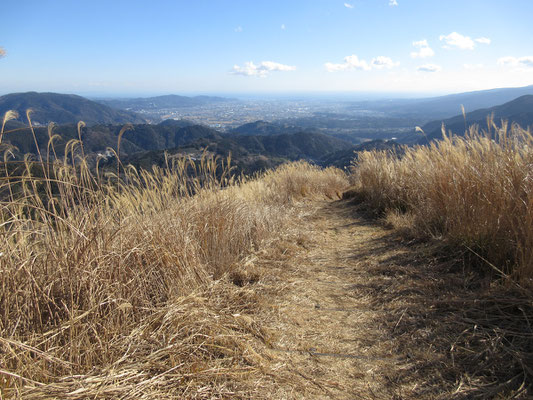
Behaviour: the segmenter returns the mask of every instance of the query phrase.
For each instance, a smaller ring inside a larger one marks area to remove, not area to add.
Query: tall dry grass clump
[[[481,132],[476,126],[470,128],[464,137],[443,134],[443,140],[428,145],[405,149],[405,153],[400,157],[395,154],[384,152],[364,152],[353,168],[355,183],[363,196],[372,207],[380,212],[388,211],[397,217],[401,214],[408,217],[413,229],[422,234],[445,238],[452,244],[462,246],[488,267],[497,270],[500,275],[512,275],[516,280],[528,285],[533,282],[533,138],[530,132],[515,125],[509,127],[505,122],[498,128],[491,122],[489,130]]]
[[[303,161],[282,164],[277,169],[266,171],[261,178],[249,183],[249,190],[253,191],[252,197],[256,196],[269,202],[275,204],[287,204],[305,198],[325,197],[331,199],[339,199],[342,195],[342,191],[349,185],[346,174],[337,168],[329,167],[324,169]]]
[[[0,170],[0,398],[127,398],[131,399],[249,397],[238,384],[242,377],[257,371],[263,360],[253,349],[253,342],[266,340],[262,331],[250,319],[241,317],[243,309],[252,313],[255,306],[253,291],[233,285],[226,277],[243,268],[243,260],[283,232],[285,220],[291,216],[291,201],[310,195],[330,196],[347,184],[342,173],[315,168],[304,163],[290,164],[253,181],[232,178],[230,164],[206,156],[199,162],[183,159],[168,163],[168,168],[139,171],[121,164],[117,157],[117,169],[105,170],[98,163],[90,165],[79,139],[69,142],[64,159],[54,157],[52,126],[48,151],[18,164],[8,162],[8,148]]]

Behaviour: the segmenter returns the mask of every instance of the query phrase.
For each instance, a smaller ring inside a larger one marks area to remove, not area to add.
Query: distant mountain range
[[[197,96],[191,97],[175,95],[165,95],[156,97],[138,98],[106,99],[95,100],[102,104],[119,109],[137,111],[146,110],[169,109],[192,107],[207,105],[217,103],[221,103],[237,101],[234,99],[210,96]]]
[[[233,129],[231,132],[232,133],[245,136],[265,136],[300,132],[304,130],[307,131],[312,131],[316,132],[316,130],[307,128],[307,129],[297,126],[292,125],[285,123],[276,123],[268,122],[261,120],[259,120],[254,122],[245,124]]]
[[[164,151],[171,155],[176,154],[199,154],[205,149],[221,157],[226,157],[231,153],[235,164],[242,171],[249,173],[264,169],[273,167],[285,161],[304,159],[319,163],[326,155],[339,150],[349,148],[351,143],[320,133],[302,131],[294,133],[263,135],[257,135],[221,134],[211,129],[212,134],[191,141],[179,147],[162,150],[135,153],[124,158],[123,162],[132,164],[138,167],[149,168],[153,165],[164,165]],[[190,130],[197,127],[188,127],[181,130]]]
[[[133,129],[125,133],[121,142],[121,151],[123,155],[150,150],[160,150],[178,147],[201,139],[210,140],[218,140],[222,138],[220,133],[207,127],[198,125],[176,126],[141,124],[133,125]],[[123,125],[95,125],[82,128],[82,137],[85,153],[104,153],[107,148],[117,148],[118,135]],[[21,155],[28,153],[37,153],[31,131],[28,128],[14,132],[9,132],[4,135],[4,141],[13,145],[18,149],[17,153]],[[69,140],[78,138],[77,127],[73,124],[58,126],[54,132],[60,135],[61,139],[55,140],[54,144],[58,155],[63,155],[65,145]],[[41,152],[46,152],[48,140],[47,128],[41,127],[34,129]]]
[[[444,122],[447,132],[451,131],[455,134],[460,135],[464,134],[466,128],[476,123],[482,129],[487,129],[487,118],[489,115],[493,116],[496,125],[500,125],[501,120],[505,120],[511,123],[516,123],[525,128],[529,126],[533,126],[533,95],[525,95],[513,100],[497,106],[481,109],[466,113],[464,117],[462,114],[451,118],[443,120],[438,120],[428,123],[422,127],[428,140],[430,140],[442,138],[441,127]],[[422,143],[427,140],[421,137],[418,142]]]
[[[516,88],[506,88],[469,92],[429,98],[415,99],[400,99],[354,103],[355,107],[366,108],[385,112],[391,115],[395,115],[405,117],[418,117],[427,121],[434,119],[449,118],[461,113],[461,105],[465,106],[466,112],[475,110],[488,108],[505,103],[524,95],[533,95],[533,85]]]
[[[8,94],[0,97],[0,117],[8,110],[14,110],[19,113],[21,122],[27,123],[25,114],[27,109],[33,109],[31,116],[33,123],[43,125],[53,122],[60,124],[70,124],[82,121],[89,125],[102,124],[123,124],[127,123],[138,124],[147,123],[146,119],[133,111],[173,108],[191,107],[217,103],[235,101],[227,98],[203,96],[189,97],[174,95],[161,96],[148,98],[102,100],[93,101],[80,96],[67,94],[50,93],[26,92]],[[166,122],[170,124],[176,123]]]
[[[63,124],[76,123],[83,120],[87,125],[102,124],[118,124],[133,123],[137,124],[146,122],[144,118],[135,113],[116,109],[110,107],[87,99],[83,97],[75,95],[52,93],[48,93],[27,92],[25,93],[14,93],[5,95],[0,97],[0,116],[3,116],[6,111],[10,110],[14,110],[18,112],[20,121],[27,123],[26,118],[26,109],[32,109],[31,118],[33,123],[45,125],[52,121],[58,124]]]
[[[3,149],[10,144],[16,148],[12,151],[20,159],[25,153],[37,153],[31,132],[24,128],[26,108],[33,108],[32,120],[44,125],[51,121],[61,124],[55,131],[62,137],[54,142],[58,156],[62,155],[66,144],[69,140],[78,138],[76,123],[82,119],[88,125],[81,130],[85,154],[105,153],[107,148],[116,148],[119,131],[124,123],[132,123],[134,129],[124,135],[121,144],[121,154],[124,162],[147,168],[164,162],[164,151],[174,154],[197,154],[207,148],[211,152],[224,157],[231,152],[237,164],[247,172],[270,167],[287,160],[307,159],[322,165],[347,166],[358,152],[372,149],[397,150],[399,145],[393,140],[373,140],[355,145],[338,136],[342,135],[333,129],[328,135],[325,126],[296,126],[288,120],[274,123],[261,121],[245,124],[225,133],[185,120],[166,120],[158,124],[149,124],[136,113],[120,110],[73,95],[28,92],[11,94],[0,97],[0,116],[8,110],[14,109],[21,114],[20,121],[10,121],[7,129],[22,128],[4,135],[2,145]],[[425,137],[413,132],[404,134],[402,143],[421,144],[441,137],[441,123],[456,134],[464,134],[466,126],[477,124],[485,128],[487,115],[493,115],[496,123],[503,119],[520,124],[524,127],[533,126],[533,94],[521,96],[503,104],[475,110],[466,114],[466,124],[463,116],[456,112],[453,118],[436,118],[423,126]],[[481,102],[496,102],[517,91],[533,90],[532,86],[527,88],[507,89],[462,94],[427,100],[433,108],[442,100],[444,104],[470,99],[472,105]],[[45,126],[35,129],[41,153],[46,154],[49,136]],[[184,96],[162,96],[154,99],[163,99],[160,104],[178,104]],[[364,124],[368,124],[368,138],[375,139],[381,138],[372,132],[372,122],[364,120]],[[194,101],[231,101],[228,99],[201,97]],[[392,127],[386,126],[388,135],[395,137]],[[348,123],[339,119],[338,124]],[[328,119],[318,119],[324,123]]]
[[[121,158],[124,163],[130,163],[138,167],[151,168],[151,165],[163,165],[165,159],[164,152],[171,154],[181,154],[200,153],[205,149],[225,158],[230,152],[236,163],[243,171],[250,172],[274,166],[284,161],[303,159],[319,162],[327,154],[351,147],[349,142],[324,134],[300,129],[294,132],[259,135],[248,135],[235,132],[223,133],[205,126],[195,125],[185,120],[167,120],[157,125],[139,124],[133,125],[133,129],[125,133],[121,142]],[[95,125],[82,128],[82,137],[84,149],[87,154],[105,153],[107,148],[116,148],[121,125]],[[16,147],[14,152],[20,160],[25,153],[37,153],[31,131],[27,128],[13,132],[9,132],[4,135],[3,147],[9,144]],[[69,140],[78,138],[77,128],[75,124],[58,126],[55,131],[61,138],[54,141],[56,153],[61,157],[64,153],[66,144]],[[37,127],[35,131],[41,154],[47,154],[48,132],[46,127]],[[242,128],[248,132],[248,128]]]

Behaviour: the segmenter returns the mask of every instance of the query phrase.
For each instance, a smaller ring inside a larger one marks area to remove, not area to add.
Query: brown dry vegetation
[[[53,159],[53,140],[51,135],[49,153],[39,155],[37,162],[29,161],[14,176],[7,165],[1,182],[0,261],[0,398],[38,399],[43,398],[121,398],[125,399],[198,398],[248,398],[261,383],[254,380],[265,363],[253,347],[269,339],[251,316],[257,307],[257,294],[245,284],[257,278],[246,269],[246,259],[283,233],[286,223],[295,214],[290,204],[304,197],[336,197],[347,183],[344,173],[333,169],[322,170],[305,163],[288,164],[251,181],[230,179],[228,165],[209,158],[197,163],[183,159],[163,170],[139,171],[119,165],[115,174],[92,172],[84,159],[82,142],[72,141],[63,160]]]
[[[166,168],[143,172],[118,164],[113,174],[88,163],[81,141],[70,141],[65,159],[54,158],[52,129],[49,151],[14,168],[4,161],[0,183],[0,399],[167,399],[266,398],[413,399],[528,398],[533,382],[533,303],[531,293],[531,231],[532,179],[531,135],[517,127],[503,128],[489,136],[473,132],[466,138],[447,138],[440,144],[408,150],[403,158],[383,153],[364,153],[354,173],[355,189],[351,195],[365,203],[334,202],[348,183],[345,174],[336,169],[321,169],[302,162],[287,164],[253,179],[233,179],[229,162],[207,157],[196,163],[186,159],[175,160]],[[384,216],[390,230],[361,212],[370,208]]]
[[[456,389],[443,398],[529,398],[533,377],[533,291],[533,138],[530,132],[515,125],[496,127],[489,118],[489,130],[481,132],[476,126],[470,128],[465,137],[446,135],[443,128],[443,141],[408,149],[401,156],[388,152],[369,152],[361,154],[353,169],[353,188],[348,195],[373,213],[382,216],[385,225],[391,227],[404,238],[428,247],[421,261],[422,274],[436,274],[427,253],[438,256],[436,275],[426,281],[415,295],[406,296],[406,301],[415,303],[406,307],[395,332],[408,339],[401,344],[400,352],[415,350],[418,342],[419,351],[427,351],[427,363],[420,359],[414,373],[431,374],[426,388],[441,386],[437,393],[455,380]],[[422,336],[412,325],[425,331]]]
[[[524,286],[532,286],[533,279],[533,138],[530,132],[515,125],[508,127],[505,123],[499,128],[490,122],[489,131],[481,132],[474,125],[464,137],[447,135],[440,141],[406,150],[401,157],[385,152],[367,152],[360,155],[359,160],[353,170],[356,190],[375,211],[389,213],[388,220],[394,224],[401,225],[416,235],[443,238],[453,247],[467,250],[486,268],[496,270],[500,276],[510,276]]]
[[[308,214],[301,224],[305,234],[286,251],[290,253],[289,259],[278,262],[262,258],[257,264],[268,266],[286,290],[271,297],[276,318],[267,322],[274,325],[273,355],[277,384],[266,397],[276,399],[433,399],[531,399],[533,332],[529,323],[533,314],[533,304],[521,291],[488,282],[477,274],[459,264],[455,254],[445,255],[434,252],[435,248],[427,242],[406,240],[395,230],[385,229],[380,221],[365,215],[363,204],[355,205],[350,201],[315,201],[301,207]]]

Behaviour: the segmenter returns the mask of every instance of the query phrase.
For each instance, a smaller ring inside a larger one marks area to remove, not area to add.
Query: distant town
[[[167,119],[186,120],[221,130],[226,131],[247,123],[262,120],[269,122],[291,118],[306,117],[311,117],[315,112],[328,110],[332,112],[345,111],[346,105],[341,103],[328,104],[306,101],[250,100],[244,101],[236,100],[228,102],[211,103],[204,105],[191,107],[148,109],[135,109],[136,112],[142,115],[147,119],[156,122]]]

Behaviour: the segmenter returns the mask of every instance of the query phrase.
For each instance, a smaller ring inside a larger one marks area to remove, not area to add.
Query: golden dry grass
[[[138,171],[118,163],[115,173],[90,167],[80,141],[70,141],[64,160],[54,158],[52,127],[47,154],[39,154],[37,162],[27,158],[23,166],[13,170],[4,162],[0,184],[1,201],[0,226],[0,398],[42,399],[47,398],[113,398],[136,399],[185,398],[249,398],[259,383],[249,379],[263,367],[263,357],[254,350],[254,344],[269,340],[254,320],[241,314],[252,314],[257,305],[257,295],[246,287],[246,258],[263,248],[285,230],[285,221],[293,215],[291,204],[305,197],[335,197],[347,183],[343,172],[333,169],[323,170],[303,162],[285,165],[254,180],[232,179],[229,164],[206,158],[197,163],[182,158],[165,169]]]
[[[445,134],[443,140],[430,145],[406,149],[402,157],[386,152],[366,152],[360,155],[358,162],[353,168],[353,179],[358,192],[373,209],[381,213],[392,213],[388,219],[410,229],[415,235],[443,238],[455,248],[466,249],[472,259],[505,279],[509,276],[524,286],[531,286],[533,278],[533,138],[530,132],[515,125],[509,127],[505,122],[498,128],[490,121],[489,129],[481,133],[477,127],[471,127],[464,138]]]
[[[274,399],[521,399],[530,398],[533,385],[532,361],[533,331],[529,321],[533,318],[533,301],[519,289],[487,284],[487,279],[454,262],[454,255],[435,254],[426,241],[406,241],[396,230],[384,229],[382,223],[364,214],[364,205],[354,206],[353,202],[321,200],[299,204],[306,217],[299,219],[299,236],[290,237],[279,244],[285,256],[269,259],[262,254],[255,262],[256,266],[271,271],[269,280],[262,283],[278,291],[267,297],[273,315],[263,326],[273,332],[270,353],[273,359],[272,378],[274,382],[265,388],[265,398]]]
[[[531,132],[505,123],[498,127],[489,119],[489,129],[481,132],[477,126],[470,127],[464,138],[443,132],[443,140],[429,145],[405,148],[401,155],[384,152],[368,152],[362,154],[352,168],[352,189],[347,197],[352,197],[366,210],[381,216],[386,226],[395,228],[394,234],[419,246],[422,251],[418,257],[408,257],[413,265],[406,265],[415,280],[408,281],[401,298],[406,308],[392,310],[385,323],[395,334],[399,353],[406,352],[413,364],[397,377],[398,382],[418,376],[427,380],[417,382],[417,398],[530,398],[533,376],[531,366],[533,335],[530,321],[533,316],[533,160]],[[375,301],[392,304],[388,289],[374,294]],[[424,283],[417,282],[424,275]]]

